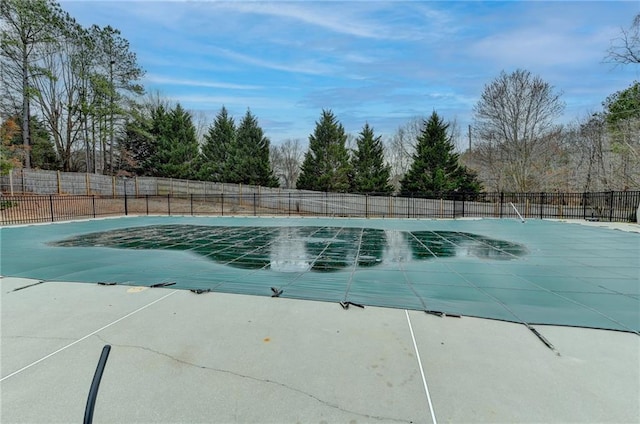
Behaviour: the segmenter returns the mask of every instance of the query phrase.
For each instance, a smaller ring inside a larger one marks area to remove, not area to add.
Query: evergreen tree
[[[160,152],[162,139],[167,137],[170,132],[171,109],[167,110],[167,106],[163,104],[158,104],[151,107],[148,122],[144,118],[135,126],[132,142],[137,144],[133,146],[134,157],[140,161],[140,166],[145,170],[143,175],[156,176],[163,176],[160,169],[163,163],[164,157]]]
[[[114,157],[116,146],[114,139],[117,132],[118,121],[126,115],[126,106],[127,100],[126,93],[142,95],[144,88],[136,82],[144,76],[144,70],[138,65],[136,54],[130,50],[130,43],[122,37],[120,31],[110,26],[100,28],[95,25],[90,29],[97,48],[95,60],[101,70],[101,94],[106,95],[104,107],[95,108],[95,112],[103,113],[103,116],[97,116],[98,119],[103,119],[106,124],[107,139],[101,140],[103,156],[103,172],[107,174],[113,172],[115,163]]]
[[[51,170],[59,170],[61,165],[50,137],[49,133],[42,122],[35,117],[32,117],[30,122],[31,126],[31,164],[33,168]]]
[[[120,169],[124,170],[139,176],[160,176],[159,168],[164,158],[159,154],[160,140],[172,133],[171,124],[171,108],[168,102],[163,99],[150,97],[144,104],[135,105],[131,112],[131,119],[126,122],[124,136],[119,142],[121,160]]]
[[[236,139],[228,153],[227,170],[227,177],[226,181],[230,182],[263,186],[270,187],[277,187],[279,183],[272,170],[269,159],[269,151],[270,143],[269,139],[265,137],[255,117],[254,117],[248,109],[237,130]]]
[[[413,162],[408,172],[401,181],[401,191],[402,195],[415,194],[426,195],[440,193],[455,192],[478,192],[482,188],[475,175],[459,163],[459,155],[454,152],[454,146],[448,133],[449,125],[444,123],[434,110],[429,120],[425,122],[417,141],[416,151],[413,156]]]
[[[40,119],[35,116],[31,116],[29,122],[31,143],[30,147],[31,167],[38,169],[55,170],[60,168],[60,162],[57,157],[56,152],[49,133]],[[22,132],[22,114],[16,115],[9,118],[19,126],[20,130],[13,135],[9,142],[11,149],[14,153],[14,157],[20,157],[24,158],[25,154],[23,145]]]
[[[375,137],[373,129],[367,122],[356,140],[357,148],[352,159],[353,173],[353,180],[352,191],[359,193],[390,193],[393,189],[389,183],[390,171],[390,166],[384,164],[384,153],[382,141],[380,136]]]
[[[636,81],[626,89],[617,92],[607,97],[603,103],[605,120],[611,130],[615,130],[620,124],[626,121],[640,119],[640,82]]]
[[[204,136],[205,141],[202,147],[201,158],[201,166],[199,174],[199,179],[209,181],[224,182],[226,175],[228,156],[231,149],[233,149],[236,141],[236,128],[233,118],[228,115],[227,109],[223,106],[218,114],[217,114],[213,124],[209,127],[208,132]]]
[[[16,120],[9,117],[0,124],[0,175],[8,175],[12,169],[21,165],[21,159],[15,155],[15,146],[12,146],[12,141],[20,132],[20,127],[16,122]]]
[[[333,113],[329,110],[323,110],[320,120],[316,122],[314,133],[309,136],[309,149],[306,153],[302,166],[301,172],[296,185],[298,189],[321,191],[345,192],[349,190],[350,184],[350,167],[348,151],[345,146],[347,136],[342,125],[337,120]]]
[[[197,173],[198,155],[198,145],[195,128],[192,122],[191,115],[179,104],[167,114],[159,113],[154,123],[154,130],[157,134],[157,150],[154,159],[157,171],[155,176],[186,179],[194,178]]]
[[[158,113],[158,109],[152,108],[148,116],[138,111],[132,112],[132,119],[126,122],[125,126],[124,137],[119,143],[121,150],[121,169],[139,176],[151,176],[156,175],[157,170],[153,162],[157,148],[156,137],[158,136],[153,131],[154,123],[152,117]],[[167,116],[162,107],[162,117]]]

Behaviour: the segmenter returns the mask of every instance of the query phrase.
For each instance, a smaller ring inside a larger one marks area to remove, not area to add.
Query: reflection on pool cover
[[[335,271],[350,267],[371,267],[386,262],[403,262],[460,256],[469,256],[500,260],[509,260],[525,254],[526,250],[522,245],[465,232],[441,231],[415,231],[411,232],[365,228],[311,227],[225,227],[186,225],[155,225],[133,229],[127,228],[81,235],[52,243],[56,246],[79,247],[106,247],[128,249],[162,249],[190,251],[228,266],[247,269],[269,269],[280,272]]]

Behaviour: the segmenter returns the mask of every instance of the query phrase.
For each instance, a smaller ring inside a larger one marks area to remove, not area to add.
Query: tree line
[[[474,109],[475,121],[471,130],[475,137],[475,144],[471,150],[464,153],[463,162],[476,171],[488,191],[536,192],[541,191],[581,191],[640,190],[640,82],[634,82],[630,86],[607,97],[602,103],[603,111],[588,114],[583,118],[567,125],[556,125],[554,119],[565,108],[558,92],[550,91],[550,86],[526,71],[519,70],[511,74],[503,74],[485,88],[480,100]],[[508,93],[506,102],[501,93]]]
[[[299,157],[291,161],[291,149],[299,145],[291,142],[282,149],[271,149],[270,140],[266,137],[255,116],[248,109],[238,125],[223,105],[204,135],[200,149],[196,136],[196,130],[189,113],[178,104],[173,107],[157,98],[136,114],[135,119],[125,124],[125,136],[121,143],[123,155],[122,170],[133,175],[166,177],[278,187],[282,181],[284,186],[317,191],[371,193],[388,194],[395,191],[390,182],[391,167],[385,163],[384,148],[381,136],[376,136],[373,127],[366,123],[355,141],[355,149],[348,149],[346,143],[348,138],[343,126],[331,110],[323,110],[309,139],[309,147],[301,164]],[[402,192],[410,193],[445,192],[456,190],[479,191],[481,186],[473,173],[460,164],[448,131],[448,125],[434,112],[417,140],[419,148],[410,171],[402,181]],[[282,160],[279,164],[275,158],[279,153]]]
[[[223,105],[211,124],[194,123],[193,113],[156,95],[146,95],[140,81],[145,73],[121,33],[112,26],[83,28],[53,0],[1,0],[0,5],[1,32],[0,51],[1,66],[0,129],[1,142],[0,171],[4,174],[13,167],[52,169],[120,175],[145,175],[326,191],[370,193],[424,193],[496,191],[586,191],[640,188],[640,84],[636,82],[603,100],[603,110],[567,126],[555,124],[564,109],[562,95],[540,77],[522,69],[502,73],[486,85],[473,111],[473,124],[469,128],[470,149],[460,154],[455,147],[464,137],[455,120],[447,121],[434,110],[431,115],[412,118],[385,141],[367,121],[357,135],[349,135],[330,108],[322,111],[304,151],[300,140],[286,140],[274,146],[249,108],[237,122]],[[640,14],[607,51],[607,59],[620,66],[638,65]]]
[[[129,45],[117,29],[110,26],[102,27],[94,25],[86,29],[80,25],[53,0],[3,0],[0,4],[0,17],[2,21],[2,38],[0,42],[0,51],[2,62],[2,118],[15,120],[20,126],[20,145],[14,145],[13,150],[24,166],[41,165],[44,159],[34,154],[33,147],[50,143],[60,169],[73,170],[74,155],[83,150],[85,157],[85,167],[90,173],[99,169],[106,173],[112,173],[116,170],[118,157],[116,135],[129,114],[132,97],[144,91],[139,82],[144,73]],[[41,132],[46,129],[47,137]],[[49,156],[51,151],[42,154]]]

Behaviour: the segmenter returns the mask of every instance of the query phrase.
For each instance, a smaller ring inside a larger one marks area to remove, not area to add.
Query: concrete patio
[[[96,423],[134,422],[147,423],[213,423],[247,422],[292,423],[573,422],[636,423],[640,416],[640,337],[633,333],[550,326],[535,327],[556,349],[552,350],[523,325],[465,317],[437,317],[423,312],[370,307],[342,309],[339,304],[219,293],[200,294],[172,289],[50,282],[28,286],[38,281],[6,277],[1,279],[1,422],[6,423],[81,422],[89,389],[103,345],[112,346],[98,395],[94,417]]]

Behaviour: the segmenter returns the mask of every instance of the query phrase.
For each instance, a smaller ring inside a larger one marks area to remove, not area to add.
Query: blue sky
[[[628,86],[640,77],[640,66],[615,67],[603,61],[607,48],[640,10],[639,1],[556,1],[552,2],[402,1],[381,2],[361,1],[224,2],[206,1],[84,1],[62,1],[60,5],[83,25],[110,25],[122,31],[146,72],[143,83],[147,91],[156,91],[211,121],[223,104],[238,121],[249,107],[274,145],[288,138],[298,138],[305,144],[323,108],[333,110],[348,132],[356,135],[367,121],[378,134],[388,137],[414,116],[428,116],[434,109],[447,120],[456,119],[461,129],[472,123],[473,108],[485,86],[502,72],[525,68],[560,90],[567,109],[558,122],[566,123],[601,109],[601,102],[609,95]]]

